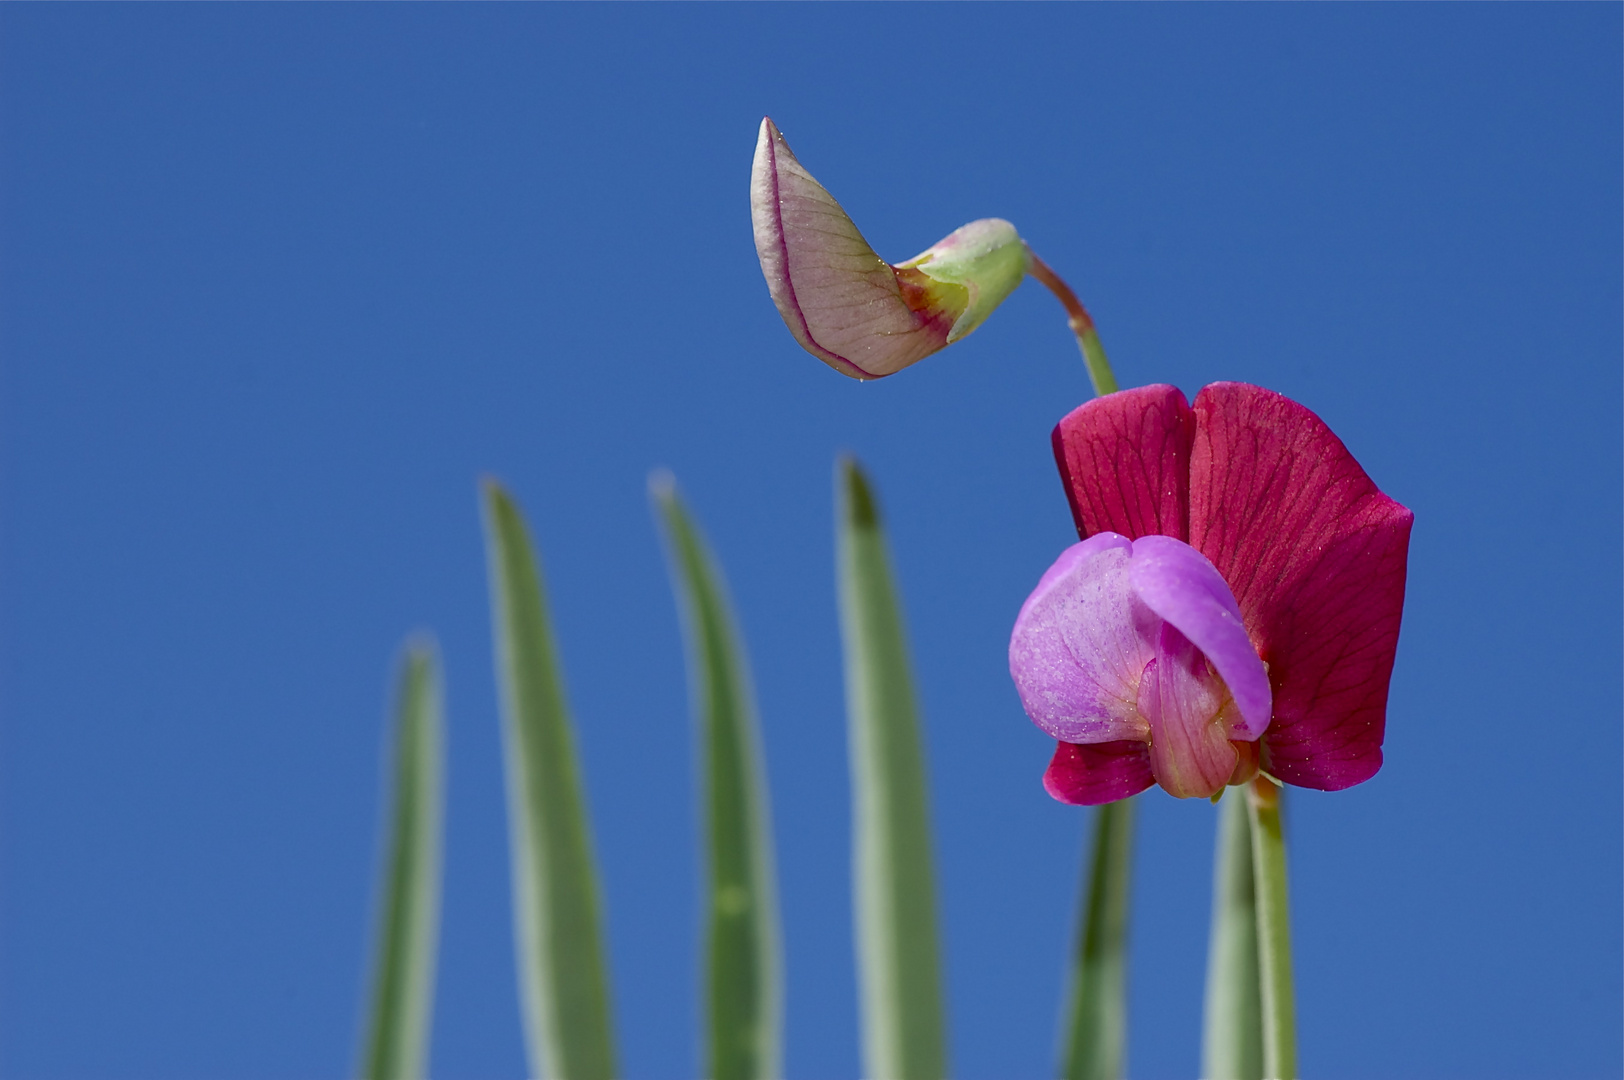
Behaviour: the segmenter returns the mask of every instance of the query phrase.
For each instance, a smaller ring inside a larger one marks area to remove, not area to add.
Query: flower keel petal
[[[1176,798],[1210,797],[1225,786],[1236,769],[1238,757],[1219,714],[1223,703],[1222,685],[1209,674],[1202,653],[1171,625],[1164,624],[1156,658],[1145,667],[1136,705],[1150,726],[1150,763],[1156,782]]]
[[[1147,536],[1134,541],[1129,580],[1139,598],[1156,614],[1170,623],[1203,653],[1226,683],[1245,722],[1242,728],[1230,732],[1226,737],[1247,740],[1258,738],[1268,726],[1272,713],[1271,690],[1266,669],[1251,642],[1236,601],[1224,579],[1205,557],[1188,545],[1166,536]]]

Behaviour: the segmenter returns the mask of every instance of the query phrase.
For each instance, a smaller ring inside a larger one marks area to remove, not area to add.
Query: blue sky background
[[[651,466],[673,467],[725,564],[753,654],[774,796],[788,949],[788,1073],[803,1080],[857,1075],[844,736],[832,574],[831,462],[845,448],[871,466],[888,514],[923,689],[944,903],[956,1076],[1048,1075],[1086,818],[1038,787],[1050,744],[1024,719],[1006,673],[1007,631],[1023,597],[1072,535],[1047,433],[1089,391],[1054,300],[1028,284],[970,339],[892,379],[859,386],[797,349],[768,299],[750,239],[745,185],[758,121],[768,113],[885,256],[906,258],[970,218],[1007,216],[1088,301],[1124,384],[1247,379],[1316,409],[1417,522],[1383,772],[1344,794],[1297,793],[1290,806],[1303,1071],[1312,1077],[1617,1077],[1621,1070],[1620,603],[1621,11],[1619,6],[34,6],[0,7],[0,1072],[13,1077],[338,1077],[353,1066],[375,868],[386,690],[398,644],[416,627],[437,632],[448,668],[450,793],[443,945],[433,1060],[437,1078],[521,1077],[524,1071],[510,950],[506,841],[476,478],[487,471],[511,483],[544,549],[604,869],[622,1052],[628,1078],[688,1078],[697,1068],[696,856],[691,731],[676,617],[643,487]],[[1138,1080],[1195,1075],[1214,811],[1153,792],[1143,802],[1133,932],[1131,1073]]]

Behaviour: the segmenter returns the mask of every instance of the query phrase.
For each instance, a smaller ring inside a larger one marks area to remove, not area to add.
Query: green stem
[[[1264,1073],[1258,951],[1258,920],[1252,856],[1252,833],[1245,793],[1236,790],[1219,802],[1213,907],[1205,1001],[1201,1076],[1206,1080],[1260,1080]]]
[[[1068,315],[1068,324],[1077,338],[1096,395],[1101,396],[1118,391],[1118,385],[1092,319],[1084,306],[1070,287],[1046,264],[1028,249],[1029,273],[1052,292],[1062,304]]]
[[[1297,1080],[1295,1009],[1291,958],[1285,849],[1280,809],[1281,789],[1266,777],[1258,776],[1249,789],[1248,807],[1252,833],[1252,858],[1256,893],[1265,1080]]]
[[[1117,391],[1118,386],[1108,359],[1094,327],[1091,325],[1083,329],[1074,328],[1097,396],[1103,396]]]
[[[1122,1074],[1126,1036],[1126,940],[1128,924],[1134,803],[1129,799],[1100,806],[1095,813],[1092,852],[1080,915],[1067,1006],[1063,1019],[1067,1026],[1062,1047],[1061,1080],[1117,1080]]]

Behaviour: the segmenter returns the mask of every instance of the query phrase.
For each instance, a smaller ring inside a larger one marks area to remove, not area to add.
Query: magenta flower
[[[975,329],[1023,279],[1030,265],[1030,254],[1011,223],[998,219],[984,219],[965,225],[914,258],[893,266],[877,255],[839,204],[800,164],[770,118],[762,121],[751,177],[751,213],[758,255],[774,302],[791,333],[806,350],[843,374],[863,380],[889,375],[957,341]]]
[[[1237,382],[1204,387],[1191,407],[1176,387],[1152,386],[1110,394],[1078,407],[1054,429],[1054,449],[1082,542],[1068,549],[1044,576],[1017,618],[1010,649],[1011,671],[1027,714],[1060,743],[1043,780],[1047,791],[1062,802],[1090,805],[1122,799],[1157,783],[1178,797],[1209,797],[1262,771],[1280,782],[1335,791],[1369,779],[1381,766],[1386,700],[1400,623],[1412,513],[1380,492],[1333,433],[1310,410],[1276,393]]]

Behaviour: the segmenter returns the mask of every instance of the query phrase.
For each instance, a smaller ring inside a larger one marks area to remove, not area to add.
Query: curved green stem
[[[1285,850],[1280,808],[1281,788],[1261,775],[1248,787],[1248,806],[1252,832],[1252,858],[1256,894],[1265,1080],[1297,1080],[1295,1013],[1290,941]]]
[[[1096,396],[1102,396],[1117,391],[1118,385],[1090,315],[1071,288],[1046,264],[1028,249],[1029,273],[1052,292],[1062,304],[1068,315],[1068,324],[1077,338]]]

